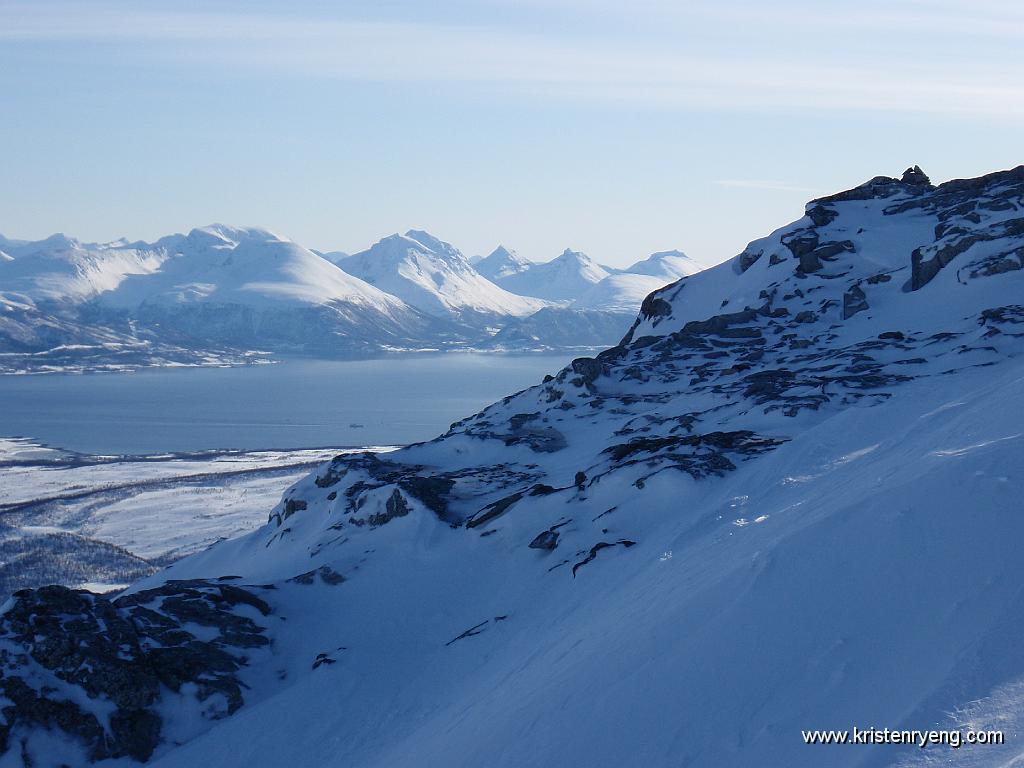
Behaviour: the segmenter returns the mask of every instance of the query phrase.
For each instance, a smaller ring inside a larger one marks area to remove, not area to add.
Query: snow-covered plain
[[[438,439],[385,454],[352,454],[327,461],[288,489],[261,528],[193,555],[135,584],[117,602],[58,590],[27,593],[6,604],[0,622],[5,695],[19,697],[4,726],[8,741],[44,765],[72,756],[128,764],[130,754],[160,766],[536,766],[883,766],[916,761],[1005,766],[1024,760],[1023,556],[1024,420],[1024,172],[1024,168],[933,188],[916,168],[807,205],[806,216],[752,244],[734,260],[650,294],[623,342],[463,420]],[[800,731],[815,729],[962,727],[1006,728],[1004,746],[806,746]],[[125,675],[147,673],[162,681],[141,705],[77,666],[87,660]],[[49,683],[66,714],[65,740],[53,739],[38,694]],[[98,652],[91,657],[27,652],[64,636]],[[104,650],[99,620],[116,623],[136,645]],[[181,671],[187,658],[214,680]],[[48,607],[68,620],[43,621]]]
[[[140,457],[88,456],[41,446],[24,439],[0,438],[0,549],[7,555],[0,565],[0,593],[6,596],[17,589],[56,583],[74,584],[73,575],[87,574],[94,591],[102,591],[100,576],[108,572],[117,560],[131,560],[137,576],[201,550],[215,542],[254,530],[266,521],[266,510],[279,500],[282,491],[322,461],[343,451],[332,449],[251,452],[225,451]],[[57,545],[73,559],[77,548],[90,550],[96,562],[91,567],[83,557],[69,570],[48,561],[46,555]],[[108,583],[105,588],[122,587],[126,584]]]

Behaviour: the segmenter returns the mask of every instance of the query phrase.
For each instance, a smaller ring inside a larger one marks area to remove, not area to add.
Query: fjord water
[[[569,361],[569,355],[493,355],[463,353],[353,361],[293,360],[274,365],[227,368],[156,369],[116,374],[0,376],[0,437],[24,436],[55,447],[91,454],[141,454],[226,449],[256,450],[333,446],[396,445],[434,438],[454,422],[509,394],[540,382],[545,373],[555,373]]]

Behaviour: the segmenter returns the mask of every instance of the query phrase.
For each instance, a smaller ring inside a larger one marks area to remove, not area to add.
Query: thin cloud
[[[264,77],[295,76],[357,81],[429,82],[487,85],[527,96],[678,109],[713,110],[788,109],[905,113],[975,117],[1024,118],[1024,64],[1005,61],[991,66],[981,61],[922,59],[920,50],[887,49],[883,55],[861,58],[812,51],[781,45],[750,49],[742,58],[716,46],[653,45],[641,35],[557,34],[477,24],[360,21],[249,13],[177,12],[130,5],[23,3],[0,5],[0,39],[22,44],[17,51],[73,44],[76,40],[117,44],[119,55],[176,67],[199,67]],[[718,34],[746,32],[773,22],[752,9],[733,24],[722,24]],[[694,12],[727,14],[698,3]]]

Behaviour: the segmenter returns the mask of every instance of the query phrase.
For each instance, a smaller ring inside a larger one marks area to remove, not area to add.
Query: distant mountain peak
[[[486,257],[481,259],[474,264],[474,268],[485,277],[493,281],[499,281],[504,278],[526,271],[534,264],[529,261],[518,256],[517,252],[507,249],[504,245],[499,245]]]
[[[368,249],[338,261],[338,265],[346,271],[397,296],[411,305],[435,316],[458,318],[517,316],[532,313],[543,306],[543,302],[511,293],[500,288],[475,269],[461,252],[452,245],[422,230],[409,229],[404,235],[394,234],[379,241]]]
[[[486,258],[500,258],[520,260],[515,251],[507,249],[504,245],[499,244]]]
[[[245,241],[291,242],[286,238],[282,237],[266,229],[258,227],[241,227],[219,223],[213,223],[206,226],[192,229],[187,236],[192,242],[211,244],[221,244],[233,247]]]
[[[83,245],[78,239],[69,237],[62,233],[55,233],[39,243],[40,249],[47,250],[80,249]]]
[[[409,238],[426,247],[435,253],[447,255],[457,255],[464,260],[464,257],[459,250],[449,243],[423,230],[410,229],[405,233],[405,237]]]
[[[634,274],[658,277],[672,281],[694,274],[705,269],[704,265],[693,259],[680,250],[674,249],[652,253],[648,258],[635,262],[623,272]]]

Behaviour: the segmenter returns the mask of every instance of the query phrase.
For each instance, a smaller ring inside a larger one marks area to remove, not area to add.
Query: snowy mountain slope
[[[636,313],[647,294],[666,286],[667,278],[640,274],[620,273],[610,275],[586,290],[570,304],[571,308],[584,309],[600,309],[619,312]]]
[[[176,235],[157,241],[152,250],[166,255],[156,273],[126,279],[102,294],[100,301],[106,306],[130,309],[147,302],[182,304],[204,301],[215,303],[257,305],[272,303],[300,305],[318,305],[339,302],[351,303],[394,314],[409,311],[391,296],[349,275],[321,257],[291,241],[263,229],[230,227],[216,224],[192,230],[187,236]]]
[[[640,275],[649,275],[671,281],[694,274],[706,268],[705,266],[678,250],[655,252],[645,259],[636,262],[623,271],[629,273]]]
[[[632,324],[639,301],[630,311],[616,311],[601,309],[582,309],[571,307],[547,307],[529,316],[510,320],[490,341],[490,348],[507,351],[534,350],[590,350],[603,348],[615,343]]]
[[[495,332],[510,327],[497,345],[505,349],[584,348],[609,342],[608,329],[620,320],[575,312],[535,313],[565,300],[551,302],[506,291],[479,274],[455,248],[420,230],[386,238],[361,255],[313,251],[264,229],[215,224],[147,243],[122,240],[97,244],[58,235],[37,242],[3,239],[0,260],[0,371],[117,370],[148,365],[233,364],[279,352],[330,356],[375,354],[390,350],[492,347]],[[533,265],[500,246],[481,265],[504,279],[539,269],[547,289],[561,296],[590,291],[577,309],[633,313],[644,295],[657,286],[648,277],[622,277],[594,290],[594,282],[607,272],[582,255],[568,252],[549,265]]]
[[[151,274],[160,267],[165,255],[142,244],[128,244],[122,241],[106,244],[87,244],[61,234],[56,234],[44,240],[32,242],[17,242],[5,241],[5,251],[10,259],[0,259],[0,295],[19,298],[32,303],[61,302],[81,302],[117,287],[127,276]]]
[[[585,254],[567,249],[560,256],[548,262],[531,264],[527,268],[494,279],[502,288],[524,296],[535,296],[552,301],[570,301],[579,297],[582,293],[608,276],[608,272]]]
[[[497,286],[478,273],[457,249],[425,232],[410,229],[405,235],[394,234],[381,240],[369,249],[340,260],[337,264],[347,272],[398,297],[412,306],[432,315],[463,320],[489,319],[530,314],[545,306],[545,302],[511,293]]]
[[[500,285],[523,295],[535,295],[555,301],[569,301],[572,308],[577,309],[635,313],[646,295],[668,283],[700,271],[704,267],[679,251],[658,252],[624,270],[600,266],[584,254],[568,250],[551,262],[541,264],[529,263],[500,247],[476,267]]]
[[[511,275],[523,272],[535,265],[519,256],[516,252],[508,250],[504,246],[500,245],[486,257],[480,258],[477,262],[472,262],[475,270],[492,282],[496,282]]]
[[[403,348],[432,343],[453,333],[451,328],[406,305],[402,301],[350,275],[302,246],[262,229],[214,225],[163,238],[154,244],[121,242],[86,246],[62,236],[17,247],[14,260],[0,264],[0,296],[23,302],[7,319],[13,327],[8,336],[18,335],[25,342],[18,351],[48,352],[52,348],[75,344],[101,348],[107,334],[128,345],[167,344],[204,351],[224,346],[238,353],[255,347],[273,350],[356,353],[390,346]],[[70,326],[60,334],[45,330],[63,326]],[[92,327],[96,332],[73,333]]]
[[[806,729],[967,727],[948,712],[989,712],[1004,719],[972,721],[972,727],[997,727],[1024,714],[1019,638],[1024,625],[1021,495],[1024,422],[1024,166],[1013,171],[933,187],[915,171],[812,202],[803,218],[752,244],[734,259],[649,295],[623,342],[453,425],[438,439],[384,455],[338,456],[289,489],[262,529],[183,560],[113,600],[55,589],[22,593],[4,608],[0,626],[7,755],[32,754],[38,763],[133,756],[163,765],[521,766],[525,765],[878,766],[921,755],[919,747],[804,745]],[[1024,753],[1017,733],[1002,747],[927,748],[935,759],[1006,765]],[[126,651],[105,646],[100,621],[119,628]],[[111,680],[141,678],[143,696],[129,699]]]

